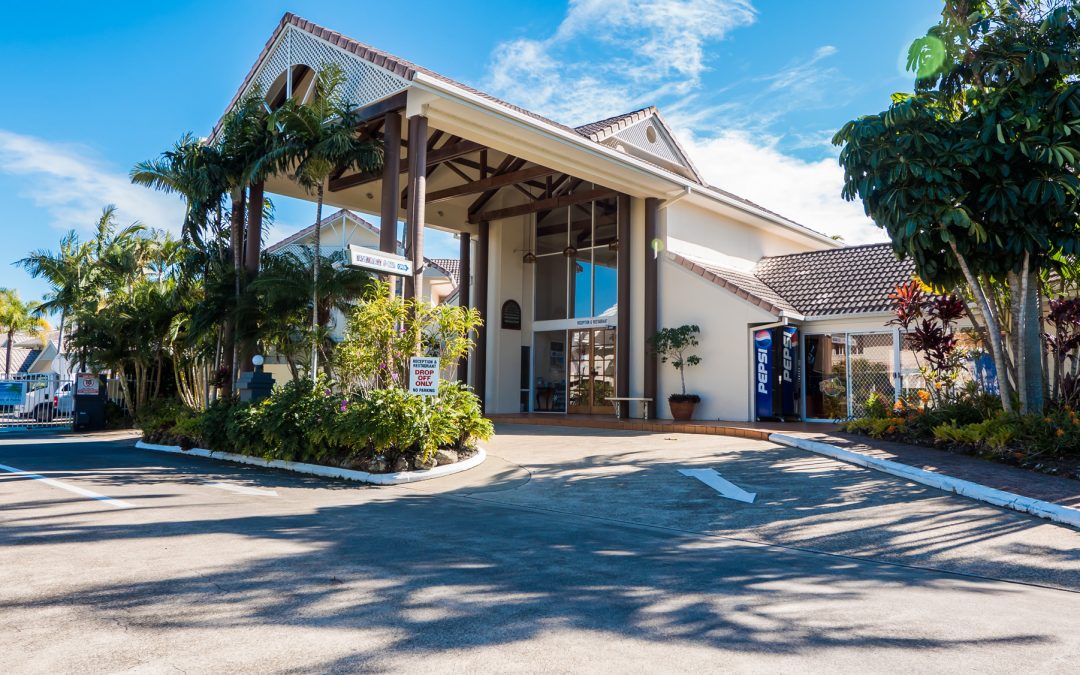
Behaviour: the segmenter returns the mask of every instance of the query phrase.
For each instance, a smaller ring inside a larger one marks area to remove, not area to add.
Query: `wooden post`
[[[398,196],[400,192],[399,178],[400,173],[401,118],[398,111],[391,111],[385,115],[383,127],[384,143],[384,159],[381,196],[380,229],[380,251],[393,254],[397,254],[399,206]],[[391,296],[394,295],[397,278],[391,275],[383,275],[383,281],[388,284]]]
[[[467,232],[460,232],[459,237],[459,270],[458,293],[459,306],[463,308],[470,307],[471,246],[471,235]],[[458,378],[461,383],[468,383],[468,365],[469,357],[467,352],[458,364]]]
[[[408,199],[407,224],[410,253],[414,268],[411,289],[412,297],[419,302],[422,298],[423,290],[422,279],[423,275],[424,253],[423,241],[425,217],[427,160],[427,133],[428,129],[427,118],[421,115],[417,115],[408,119]]]
[[[630,397],[630,318],[631,295],[630,275],[631,257],[630,196],[621,193],[617,199],[617,314],[616,341],[616,397]],[[629,402],[623,401],[617,403],[618,409],[618,417],[624,419],[629,417]]]
[[[658,359],[649,342],[658,330],[658,258],[654,243],[658,236],[658,228],[660,200],[656,198],[646,198],[645,202],[644,253],[644,304],[643,308],[644,326],[644,345],[643,364],[644,386],[643,397],[652,398],[656,416],[661,409],[660,403],[657,399],[657,373]]]
[[[473,390],[480,400],[482,412],[487,410],[486,397],[487,334],[487,325],[489,317],[488,306],[488,285],[489,225],[488,221],[479,221],[478,226],[478,239],[475,264],[475,296],[473,300],[475,307],[479,310],[483,324],[478,332],[475,353]]]

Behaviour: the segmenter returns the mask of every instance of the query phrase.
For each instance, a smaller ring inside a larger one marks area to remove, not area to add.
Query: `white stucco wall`
[[[702,400],[695,412],[695,419],[706,420],[749,421],[751,412],[750,407],[750,334],[751,326],[776,321],[772,315],[664,257],[659,267],[659,320],[661,328],[695,324],[700,327],[699,348],[694,352],[703,359],[701,364],[686,370],[687,393],[699,394]],[[668,363],[660,363],[658,374],[658,417],[671,418],[666,397],[681,390],[678,372]]]
[[[521,346],[531,344],[532,294],[532,266],[522,262],[523,252],[528,249],[528,234],[532,215],[501,220],[490,224],[488,326],[487,412],[492,413],[515,413],[520,411],[520,374]],[[522,330],[503,330],[500,326],[501,309],[504,302],[511,299],[517,301],[522,307]]]

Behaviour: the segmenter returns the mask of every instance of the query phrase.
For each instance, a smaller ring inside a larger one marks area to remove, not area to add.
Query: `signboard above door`
[[[372,249],[355,245],[349,245],[350,266],[373,270],[380,273],[401,276],[411,276],[413,272],[413,262],[402,256],[380,252]]]

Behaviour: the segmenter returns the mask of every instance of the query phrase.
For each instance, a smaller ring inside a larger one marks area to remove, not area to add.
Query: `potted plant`
[[[692,418],[695,407],[700,401],[700,396],[686,393],[685,372],[686,367],[698,365],[701,361],[699,356],[687,353],[699,344],[696,336],[701,331],[697,325],[684,325],[677,328],[665,328],[656,333],[650,340],[653,349],[663,363],[669,362],[679,372],[681,384],[681,393],[669,395],[668,400],[672,416],[676,420],[688,420]]]

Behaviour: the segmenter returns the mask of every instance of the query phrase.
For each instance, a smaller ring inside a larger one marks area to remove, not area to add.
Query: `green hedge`
[[[400,388],[377,389],[345,396],[333,393],[327,382],[301,379],[275,389],[270,397],[255,405],[224,399],[216,401],[202,414],[173,401],[155,403],[142,413],[138,422],[147,442],[206,448],[262,457],[381,471],[429,466],[438,449],[451,449],[468,454],[478,441],[491,437],[493,430],[491,422],[482,416],[478,398],[460,383],[442,381],[438,397],[417,397]]]

